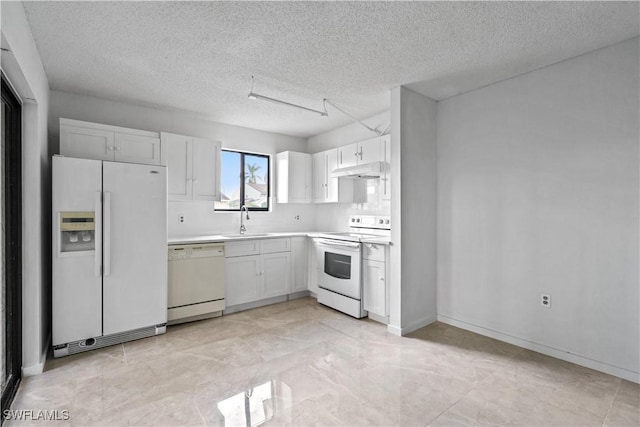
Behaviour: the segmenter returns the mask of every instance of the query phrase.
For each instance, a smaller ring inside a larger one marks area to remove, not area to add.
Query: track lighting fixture
[[[323,101],[323,106],[324,110],[322,111],[310,108],[296,104],[274,98],[273,98],[258,94],[253,91],[253,86],[254,78],[252,75],[252,81],[251,90],[248,95],[248,98],[254,100],[261,100],[296,108],[311,112],[318,114],[323,117],[327,117],[328,113],[326,109],[326,104],[324,99]]]

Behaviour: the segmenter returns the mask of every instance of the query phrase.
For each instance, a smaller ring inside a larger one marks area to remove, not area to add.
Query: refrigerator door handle
[[[103,217],[103,244],[104,272],[104,276],[110,276],[111,262],[110,256],[111,248],[111,214],[110,210],[111,204],[111,192],[105,190],[104,194]]]
[[[95,276],[97,277],[101,276],[102,272],[102,191],[96,191],[95,196],[94,206],[95,210],[95,231],[94,229],[95,237],[95,259],[94,264]]]

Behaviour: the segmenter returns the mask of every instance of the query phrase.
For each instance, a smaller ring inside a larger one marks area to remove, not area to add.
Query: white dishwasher
[[[168,251],[168,324],[174,324],[212,317],[221,316],[225,306],[225,270],[224,243],[170,245]]]

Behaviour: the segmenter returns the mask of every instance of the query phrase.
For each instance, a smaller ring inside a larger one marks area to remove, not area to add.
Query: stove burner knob
[[[383,224],[384,220],[383,222],[383,219],[379,219],[379,224]]]
[[[390,222],[389,218],[388,220],[387,218],[385,221],[385,224],[389,224]]]

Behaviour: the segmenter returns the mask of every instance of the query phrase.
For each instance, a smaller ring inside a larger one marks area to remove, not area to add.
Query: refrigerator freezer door
[[[100,275],[101,261],[99,238],[100,201],[102,161],[60,157],[53,157],[52,164],[52,321],[52,337],[53,345],[58,345],[102,335],[102,279]],[[81,233],[65,232],[61,230],[61,212],[93,212],[96,220],[96,230],[94,246],[99,249],[63,252],[64,246],[83,245]]]
[[[109,203],[105,205],[103,216],[105,227],[103,241],[105,265],[109,265],[109,272],[103,276],[103,334],[108,335],[167,322],[167,182],[166,167],[134,164],[103,162],[103,188],[105,195],[109,194]]]

